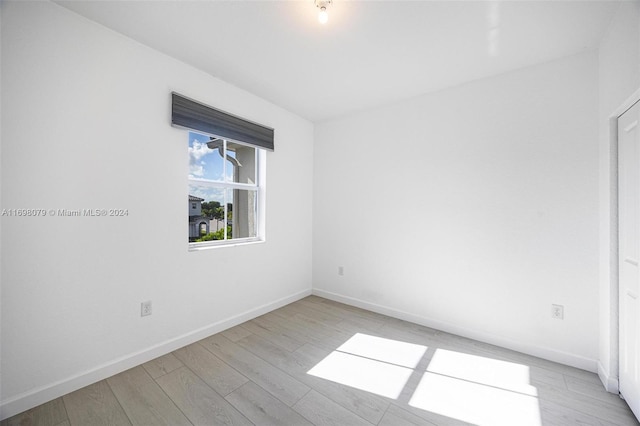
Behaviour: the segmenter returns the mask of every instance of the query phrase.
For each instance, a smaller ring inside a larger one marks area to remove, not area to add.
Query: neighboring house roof
[[[204,201],[204,199],[200,198],[195,196],[189,195],[189,201]]]

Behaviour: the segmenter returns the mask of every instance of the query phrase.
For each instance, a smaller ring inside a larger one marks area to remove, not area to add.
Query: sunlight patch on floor
[[[541,426],[541,420],[536,388],[529,384],[529,372],[527,366],[498,360],[456,352],[437,349],[428,369],[424,374],[409,403],[414,407],[477,425],[510,426],[516,424],[520,426]]]
[[[396,399],[399,395],[413,371],[412,369],[340,352],[334,351],[310,370],[308,374],[386,397]]]
[[[335,351],[330,354],[311,369],[308,374],[386,397],[397,399],[417,365],[425,354],[427,347],[419,345],[357,333]]]
[[[528,366],[520,364],[474,355],[441,349],[437,349],[430,362],[427,371],[429,372],[491,386],[532,396],[537,396],[537,389],[529,384],[530,375]]]
[[[536,388],[530,384],[530,372],[528,366],[486,357],[442,349],[436,349],[418,385],[410,398],[409,406],[479,426],[541,426],[541,418]],[[307,372],[311,375],[392,399],[398,399],[426,353],[427,346],[414,344],[357,333]]]
[[[426,346],[408,343],[395,340],[378,337],[365,334],[357,333],[337,349],[337,351],[348,353],[413,369],[417,366],[427,350]]]

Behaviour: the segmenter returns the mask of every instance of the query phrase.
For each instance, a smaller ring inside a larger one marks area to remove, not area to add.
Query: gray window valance
[[[274,129],[269,128],[243,119],[184,97],[176,93],[172,93],[172,125],[197,131],[251,145],[272,151],[274,150]]]

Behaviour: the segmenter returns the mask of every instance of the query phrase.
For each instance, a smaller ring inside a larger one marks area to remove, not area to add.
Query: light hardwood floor
[[[516,426],[537,425],[639,425],[624,401],[606,392],[595,374],[377,314],[314,296],[304,299],[132,369],[59,398],[4,421],[0,425],[253,425],[466,425],[471,424]]]

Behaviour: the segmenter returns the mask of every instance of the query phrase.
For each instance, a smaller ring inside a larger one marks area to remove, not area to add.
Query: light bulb
[[[324,6],[320,8],[320,13],[319,11],[318,19],[321,24],[326,24],[328,20],[328,14],[325,7]]]

